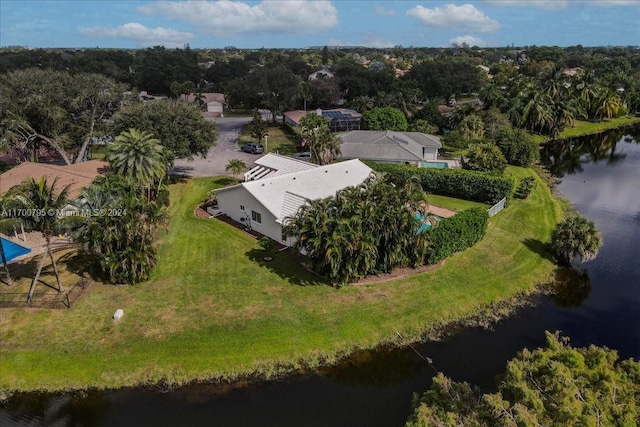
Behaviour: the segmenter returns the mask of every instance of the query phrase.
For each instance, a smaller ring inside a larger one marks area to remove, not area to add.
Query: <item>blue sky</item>
[[[436,47],[465,42],[482,47],[517,45],[554,45],[565,46],[640,45],[640,0],[536,0],[427,1],[287,0],[238,1],[219,0],[178,1],[94,0],[0,0],[0,46],[23,45],[34,47],[96,47],[135,48],[152,46],[181,47],[188,43],[193,48],[218,48],[232,45],[240,48],[328,46],[347,46],[390,47],[395,45]]]

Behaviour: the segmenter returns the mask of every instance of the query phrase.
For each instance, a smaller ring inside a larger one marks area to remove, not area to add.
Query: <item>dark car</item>
[[[241,151],[247,152],[253,154],[262,154],[264,151],[264,147],[262,144],[256,143],[247,143],[241,146]]]

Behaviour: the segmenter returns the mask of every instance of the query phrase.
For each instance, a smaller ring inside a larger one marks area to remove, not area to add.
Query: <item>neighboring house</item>
[[[326,67],[322,67],[321,69],[314,72],[309,75],[308,80],[315,80],[319,78],[333,78],[336,76],[335,75],[330,69]]]
[[[0,175],[0,195],[4,194],[11,188],[23,182],[29,178],[39,181],[41,177],[45,177],[50,185],[54,179],[58,178],[55,189],[58,191],[69,185],[69,192],[68,196],[70,200],[75,200],[80,196],[82,189],[89,185],[97,176],[106,173],[108,167],[108,163],[100,160],[93,160],[69,165],[56,165],[40,163],[26,162],[18,165]]]
[[[374,131],[364,130],[366,131],[354,131],[338,134],[338,138],[342,141],[340,145],[341,159],[351,159],[356,158],[386,163],[409,164],[418,164],[423,161],[437,160],[438,152],[442,145],[438,137],[418,132]]]
[[[145,91],[136,92],[128,91],[123,93],[125,100],[132,99],[130,100],[138,99],[144,101],[152,101],[164,99],[167,99],[168,97],[164,95],[152,95]]]
[[[315,166],[305,170],[268,176],[263,178],[220,189],[214,190],[218,204],[218,214],[224,214],[236,221],[244,224],[251,229],[287,246],[292,246],[296,239],[284,237],[282,229],[287,217],[293,216],[306,202],[333,196],[340,190],[352,186],[357,186],[366,180],[374,171],[359,160],[355,159],[329,165]],[[297,161],[289,158],[293,169],[298,167]]]
[[[296,110],[285,112],[283,115],[285,123],[287,123],[295,127],[299,127],[301,119],[308,114],[313,113],[323,116],[330,120],[330,129],[334,132],[347,131],[360,129],[362,115],[354,110],[343,108],[326,110],[319,109],[310,111]]]
[[[301,160],[291,158],[275,154],[269,153],[254,162],[257,165],[244,174],[244,178],[245,182],[269,177],[269,178],[310,169],[317,167],[317,165]]]
[[[220,93],[202,93],[200,94],[193,94],[187,95],[187,102],[198,105],[202,103],[206,104],[206,113],[217,113],[222,114],[224,110],[226,103],[225,95]]]

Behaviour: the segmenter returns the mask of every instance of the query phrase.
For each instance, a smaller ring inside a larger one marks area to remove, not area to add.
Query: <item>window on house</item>
[[[256,222],[261,223],[261,214],[255,211],[252,211],[252,220]]]
[[[244,205],[240,205],[240,209],[243,211],[245,211],[245,209]]]

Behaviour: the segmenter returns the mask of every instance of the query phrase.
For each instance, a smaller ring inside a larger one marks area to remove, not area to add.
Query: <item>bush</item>
[[[270,238],[265,236],[258,240],[259,247],[260,245],[266,252],[270,254],[274,251],[276,246],[274,241]]]
[[[514,197],[522,199],[526,199],[530,195],[531,191],[535,188],[536,184],[534,177],[529,176],[522,179],[519,183],[514,193]]]
[[[437,226],[428,230],[429,245],[425,259],[425,264],[434,264],[456,253],[472,246],[483,238],[486,232],[488,220],[488,215],[487,211],[481,208],[472,208],[459,213],[452,217],[441,220]]]
[[[390,107],[380,107],[364,113],[362,117],[362,124],[364,129],[375,130],[407,131],[408,125],[406,117],[402,111],[396,108]]]
[[[507,166],[507,162],[504,156],[498,147],[492,144],[473,144],[467,153],[467,159],[462,166],[464,169],[501,174],[503,173]]]
[[[533,162],[539,158],[539,148],[532,136],[522,129],[504,129],[498,132],[494,142],[503,154],[508,164],[518,166],[529,167]]]
[[[419,168],[411,166],[366,162],[374,171],[384,172],[395,185],[404,185],[414,174],[418,177],[423,189],[429,193],[485,203],[493,205],[505,197],[510,198],[515,186],[513,178],[496,176],[481,172],[456,169],[441,169]]]

